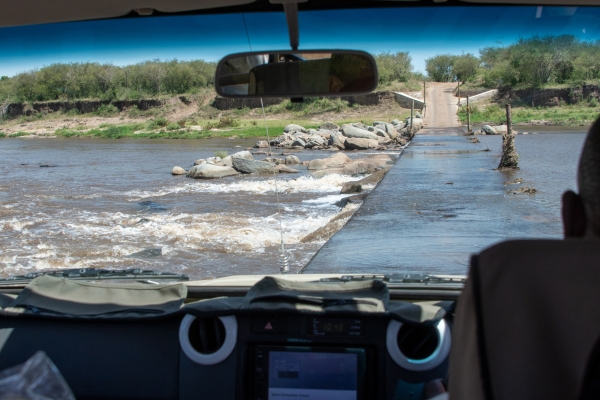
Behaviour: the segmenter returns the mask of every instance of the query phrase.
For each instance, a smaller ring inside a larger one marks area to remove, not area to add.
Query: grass
[[[215,157],[218,157],[222,159],[228,156],[228,152],[226,151],[216,151],[214,154]]]
[[[559,107],[512,107],[512,119],[513,123],[530,123],[533,121],[544,120],[549,122],[554,125],[567,126],[574,126],[584,124],[589,124],[598,118],[600,111],[597,101],[594,101],[575,105],[566,105]],[[475,105],[471,107],[471,123],[481,123],[506,124],[506,113],[505,108],[493,103],[484,107],[479,107]],[[466,107],[461,107],[458,113],[461,122],[466,123],[467,118],[466,111]]]
[[[7,136],[10,138],[14,138],[24,136],[29,136],[30,134],[31,133],[23,132],[20,131],[12,134],[10,134]]]

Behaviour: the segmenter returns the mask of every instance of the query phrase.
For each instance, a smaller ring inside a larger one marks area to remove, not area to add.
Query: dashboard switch
[[[286,333],[286,320],[282,318],[256,318],[252,320],[252,333],[273,333],[277,334]]]

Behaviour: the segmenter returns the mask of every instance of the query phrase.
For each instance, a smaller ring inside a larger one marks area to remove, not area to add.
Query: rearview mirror
[[[361,94],[373,91],[376,87],[378,82],[376,63],[372,56],[365,52],[356,51],[330,50],[298,51],[283,50],[281,51],[242,53],[230,55],[221,60],[217,66],[215,82],[217,93],[224,97],[247,98],[290,97],[294,98],[310,96],[316,97]]]

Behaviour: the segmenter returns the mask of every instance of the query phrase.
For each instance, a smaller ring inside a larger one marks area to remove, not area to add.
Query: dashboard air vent
[[[220,348],[221,348],[225,340],[225,329],[223,324],[219,318],[213,317],[215,318],[196,318],[191,324],[188,334],[191,346],[197,351],[202,354],[211,354],[216,352]]]
[[[420,372],[434,369],[445,361],[449,355],[451,339],[449,330],[446,322],[442,319],[435,325],[416,324],[414,325],[404,324],[395,320],[391,320],[388,325],[387,331],[386,344],[389,356],[401,367],[407,370]]]
[[[197,363],[203,365],[212,365],[220,363],[228,357],[233,351],[235,347],[237,339],[237,322],[235,316],[197,318],[188,314],[182,320],[179,331],[179,339],[181,348],[188,358]]]
[[[405,324],[400,329],[397,336],[398,347],[403,354],[410,359],[417,360],[423,360],[431,356],[439,345],[439,339],[437,329],[433,326],[421,326],[423,325],[410,326]]]

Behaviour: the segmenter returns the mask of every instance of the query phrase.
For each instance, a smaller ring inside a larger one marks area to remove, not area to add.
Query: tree
[[[456,56],[448,54],[438,55],[432,57],[425,60],[426,64],[426,71],[433,81],[442,82],[446,82],[455,81],[456,77],[453,71],[453,66],[456,59]]]
[[[392,54],[388,52],[384,52],[377,55],[375,58],[377,66],[380,84],[385,85],[395,81],[406,82],[411,78],[413,66],[412,65],[412,60],[408,52],[399,52]]]
[[[460,56],[456,56],[454,63],[452,67],[452,71],[458,81],[465,82],[475,77],[478,71],[480,63],[479,59],[473,55],[469,53]]]

